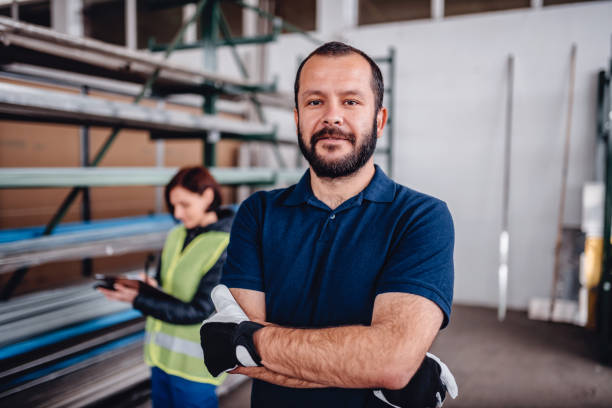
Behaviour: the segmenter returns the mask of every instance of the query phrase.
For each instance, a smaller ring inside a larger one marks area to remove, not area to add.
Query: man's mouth
[[[325,136],[317,138],[316,137],[315,143],[319,141],[334,140],[339,140],[350,141],[349,139],[345,137],[329,136]]]
[[[325,128],[315,133],[312,137],[311,143],[313,145],[320,141],[325,140],[337,140],[341,141],[342,140],[347,141],[353,145],[355,139],[353,135],[349,134],[346,134],[338,129],[332,128]]]

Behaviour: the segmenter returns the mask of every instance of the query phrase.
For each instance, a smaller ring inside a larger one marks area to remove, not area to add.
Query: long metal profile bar
[[[82,356],[75,357],[47,369],[45,375],[39,375],[35,372],[28,377],[34,377],[32,381],[23,382],[15,387],[7,389],[0,394],[0,398],[5,398],[11,395],[28,389],[40,384],[57,378],[107,360],[113,357],[123,354],[132,350],[139,350],[142,346],[141,340],[142,334],[135,334],[99,347]],[[118,374],[117,377],[123,377],[122,382],[134,381],[134,373],[129,372],[125,366],[124,370],[117,370]],[[108,384],[98,384],[98,387],[106,388]],[[149,375],[147,370],[142,370],[145,377]],[[55,406],[68,406],[63,404]],[[93,392],[89,388],[88,393]],[[68,398],[75,398],[72,395]]]
[[[561,271],[561,252],[563,241],[563,221],[564,217],[570,155],[571,143],[571,133],[573,114],[577,57],[577,44],[572,44],[570,55],[570,69],[569,84],[568,103],[566,119],[564,147],[563,152],[561,182],[561,188],[559,200],[559,213],[558,211],[555,251],[549,310],[549,318],[552,322],[556,302],[558,285]]]
[[[93,319],[100,318],[106,315],[122,312],[131,309],[124,304],[116,304],[109,302],[103,296],[98,299],[87,303],[87,307],[75,309],[68,316],[66,310],[58,310],[42,314],[37,317],[25,319],[3,325],[2,329],[4,333],[2,337],[2,346],[26,339],[31,336],[41,334],[56,329],[64,327],[69,324],[81,323]]]
[[[0,72],[0,78],[13,79],[38,84],[49,84],[72,90],[86,86],[92,91],[97,91],[131,97],[136,97],[142,88],[142,84],[138,83],[121,81],[114,79],[105,78],[72,72],[70,78],[66,78],[66,71],[45,67],[40,67],[19,63],[11,63],[3,66]],[[219,99],[227,102],[222,107],[221,112],[225,113],[245,115],[242,109],[238,106],[231,106],[246,100],[256,95],[263,105],[275,108],[286,109],[292,109],[291,95],[285,92],[276,92],[262,93],[244,92],[237,94],[234,89],[231,93],[219,93]],[[168,94],[163,97],[164,101],[173,104],[201,108],[201,96],[194,94]],[[160,89],[156,88],[154,93],[147,96],[147,99],[161,100]],[[191,92],[200,92],[201,87],[199,83]]]
[[[210,131],[217,131],[222,133],[242,135],[257,134],[274,134],[274,126],[260,123],[232,120],[212,115],[194,115],[178,111],[171,111],[122,102],[112,101],[81,95],[71,94],[4,83],[0,83],[0,113],[6,117],[36,118],[40,120],[62,123],[68,123],[84,125],[115,126],[125,128],[178,133],[194,133]]]
[[[56,319],[55,323],[48,319],[50,312],[43,312],[29,318],[27,326],[28,330],[23,332],[21,336],[24,340],[15,342],[13,333],[3,330],[0,339],[0,361],[16,356],[25,354],[38,349],[55,345],[69,340],[73,338],[108,329],[114,326],[123,324],[129,321],[142,318],[142,314],[129,305],[123,304],[123,310],[116,307],[122,305],[114,302],[108,302],[98,305],[99,301],[104,298],[100,293],[92,290],[92,284],[78,285],[81,292],[93,292],[98,294],[98,298],[90,301],[86,306],[76,305],[64,309],[64,320]],[[93,311],[91,305],[98,306],[97,313],[93,315],[87,314]],[[128,276],[136,276],[129,272]]]
[[[77,286],[73,287],[67,287],[24,295],[10,301],[12,302],[0,303],[0,315],[11,314],[19,311],[23,309],[31,309],[44,308],[44,305],[48,302],[53,303],[59,301],[67,297],[77,296],[84,291],[82,287]]]
[[[46,302],[33,305],[29,307],[24,307],[4,313],[0,317],[0,327],[8,323],[38,316],[55,310],[64,309],[71,306],[76,306],[77,308],[98,297],[94,291],[88,290],[72,294],[72,296],[67,298],[61,298]]]
[[[47,84],[69,90],[80,89],[86,86],[91,91],[97,91],[121,96],[134,97],[138,94],[143,85],[120,83],[117,81],[102,79],[73,73],[70,78],[66,78],[66,73],[58,70],[28,66],[21,64],[7,64],[0,73],[0,78],[14,80],[36,84]],[[174,104],[195,107],[195,104],[186,104],[179,101],[173,101]],[[150,99],[160,99],[152,95]]]
[[[161,232],[98,240],[91,242],[72,243],[68,245],[14,254],[2,254],[2,259],[0,259],[0,273],[10,272],[19,268],[32,266],[51,262],[71,260],[79,260],[85,257],[102,257],[113,256],[136,252],[157,250],[161,249],[165,241],[168,231]]]
[[[19,365],[0,373],[0,380],[16,374],[37,368],[50,363],[84,351],[93,347],[99,346],[113,340],[142,331],[144,328],[144,321],[138,321],[122,329],[112,331],[103,335],[74,345],[49,354],[44,355],[34,360]]]
[[[116,238],[132,237],[138,235],[143,235],[161,233],[166,232],[175,226],[175,222],[169,218],[163,222],[141,223],[133,225],[128,224],[107,228],[86,230],[65,234],[61,234],[49,236],[45,236],[19,241],[0,244],[0,255],[4,257],[11,255],[22,254],[34,251],[41,251],[55,248],[101,241]],[[0,259],[0,264],[6,260]]]
[[[91,167],[89,168],[6,168],[0,169],[0,188],[49,188],[83,186],[94,187],[146,185],[155,186],[164,186],[176,172],[178,168],[136,167]],[[287,183],[297,183],[303,174],[303,170],[299,169],[242,168],[221,168],[217,167],[210,169],[212,175],[221,185],[257,185],[274,184],[278,182]]]
[[[163,75],[175,75],[179,79],[197,81],[207,80],[223,85],[258,88],[259,84],[252,82],[229,77],[212,72],[192,69],[168,62],[147,52],[137,51],[87,38],[71,36],[38,26],[15,21],[9,18],[0,16],[0,31],[4,44],[12,44],[46,53],[57,53],[75,60],[91,63],[93,62],[107,66],[114,69],[126,69],[151,73],[156,69],[162,70]],[[178,42],[172,46],[173,50],[178,46]]]
[[[510,188],[511,164],[512,129],[513,119],[515,62],[514,55],[510,54],[507,61],[507,75],[506,108],[504,146],[502,206],[502,222],[499,243],[499,252],[500,260],[498,270],[498,321],[504,321],[506,316],[509,266],[509,258],[510,238],[509,231],[509,210]]]

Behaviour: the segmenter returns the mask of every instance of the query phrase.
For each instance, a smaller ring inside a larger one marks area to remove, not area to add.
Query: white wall
[[[455,300],[460,303],[497,305],[498,240],[501,218],[504,125],[507,55],[515,54],[515,97],[510,209],[511,245],[509,287],[509,307],[525,308],[530,297],[549,295],[553,264],[553,254],[561,180],[561,166],[567,107],[571,43],[578,45],[576,90],[565,224],[578,226],[580,222],[581,184],[594,177],[595,115],[597,72],[608,65],[612,28],[612,2],[598,2],[454,17],[438,21],[418,21],[361,27],[342,32],[342,37],[372,55],[385,55],[390,45],[397,49],[394,178],[400,183],[446,200],[453,214],[456,228],[456,271]],[[269,47],[270,77],[278,76],[282,89],[291,91],[298,55],[305,56],[315,46],[298,35],[285,35]],[[280,128],[290,135],[295,130],[289,114]],[[225,66],[232,63],[223,58]]]

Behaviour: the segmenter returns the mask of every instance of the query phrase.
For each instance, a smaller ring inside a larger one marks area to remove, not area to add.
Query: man
[[[204,323],[201,333],[207,367],[220,371],[233,367],[224,356],[231,342],[231,359],[241,365],[230,372],[244,374],[253,378],[252,407],[390,407],[383,395],[374,396],[372,389],[405,390],[417,371],[427,370],[426,362],[436,369],[439,377],[441,366],[425,356],[439,330],[447,325],[452,301],[454,232],[451,217],[444,202],[396,184],[373,163],[373,151],[387,121],[387,110],[382,105],[384,87],[380,70],[366,54],[342,43],[332,42],[321,46],[305,59],[296,74],[294,115],[301,150],[311,166],[298,184],[287,189],[256,193],[244,202],[234,220],[222,282],[231,288],[231,295],[218,292],[217,316]]]

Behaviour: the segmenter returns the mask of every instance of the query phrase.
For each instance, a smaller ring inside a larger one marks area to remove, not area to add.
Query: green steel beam
[[[276,41],[278,37],[278,33],[272,33],[272,34],[244,37],[234,37],[230,40],[219,40],[215,42],[215,46],[219,47],[224,46],[240,45],[259,44],[268,43]],[[161,44],[156,42],[155,37],[148,40],[148,49],[152,52],[159,52],[164,51],[168,48],[168,44]],[[177,46],[175,50],[196,49],[203,48],[204,41],[195,41],[197,42],[186,43],[182,43]]]
[[[154,167],[90,167],[86,168],[76,167],[72,168],[58,167],[50,168],[6,168],[0,169],[0,189],[50,188],[79,187],[105,187],[128,186],[165,186],[179,168],[169,167],[164,168]],[[303,169],[240,168],[227,168],[211,167],[210,172],[221,185],[271,185],[279,182],[285,184],[292,184],[297,182],[303,174]]]

